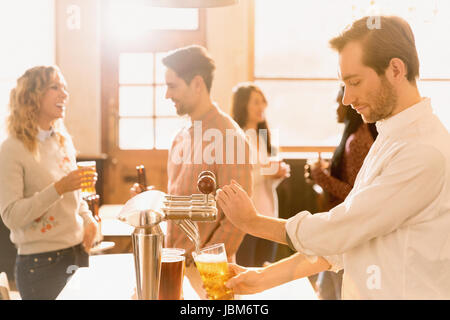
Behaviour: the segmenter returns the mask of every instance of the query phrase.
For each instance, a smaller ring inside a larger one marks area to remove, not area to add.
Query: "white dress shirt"
[[[289,219],[286,225],[287,236],[296,250],[311,257],[323,255],[332,265],[332,270],[337,271],[344,268],[343,289],[343,299],[450,299],[450,135],[438,118],[433,114],[430,99],[426,98],[419,103],[390,118],[376,123],[379,134],[370,150],[356,179],[354,187],[344,202],[327,212],[312,215],[304,211]]]

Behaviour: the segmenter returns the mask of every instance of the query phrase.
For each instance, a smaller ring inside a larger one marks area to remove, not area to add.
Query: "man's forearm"
[[[254,236],[266,239],[283,244],[287,244],[286,237],[286,232],[285,227],[287,220],[277,218],[269,217],[258,214],[256,218],[252,222],[245,226],[245,231],[253,235]]]
[[[262,269],[261,273],[267,286],[267,289],[301,278],[313,275],[329,269],[330,265],[326,259],[319,257],[316,262],[312,263],[305,258],[305,256],[299,253],[295,253],[289,257],[285,258]]]
[[[325,258],[319,257],[316,262],[312,263],[301,253],[297,253],[293,255],[269,266],[272,270],[276,270],[275,273],[279,272],[283,272],[286,270],[291,270],[292,272],[286,274],[288,281],[315,274],[329,269],[331,266]],[[287,220],[265,216],[258,214],[252,223],[248,224],[245,231],[257,237],[266,239],[287,245],[286,234],[286,229],[285,229]]]

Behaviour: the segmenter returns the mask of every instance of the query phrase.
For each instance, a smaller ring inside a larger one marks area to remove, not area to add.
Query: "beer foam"
[[[164,256],[163,254],[162,258],[162,262],[166,263],[175,262],[183,261],[185,258],[184,256],[180,256],[170,255]]]
[[[196,256],[195,260],[196,262],[207,263],[214,263],[227,262],[227,258],[223,255],[212,254],[204,253],[203,253],[197,256]]]

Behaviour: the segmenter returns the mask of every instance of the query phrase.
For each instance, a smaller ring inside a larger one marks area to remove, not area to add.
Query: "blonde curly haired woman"
[[[88,265],[88,252],[93,243],[98,227],[86,203],[81,197],[81,174],[85,169],[77,169],[75,157],[76,153],[71,139],[63,123],[68,96],[65,80],[56,66],[38,66],[28,70],[17,80],[17,84],[10,94],[10,114],[8,118],[8,137],[0,147],[0,213],[4,223],[11,231],[11,239],[18,249],[15,270],[16,284],[23,299],[55,299],[77,267]],[[88,183],[94,184],[97,178],[96,174],[88,174]]]

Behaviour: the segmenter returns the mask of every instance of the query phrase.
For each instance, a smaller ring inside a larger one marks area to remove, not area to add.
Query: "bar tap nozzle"
[[[199,175],[197,183],[200,194],[194,194],[190,196],[180,196],[166,195],[162,192],[155,190],[144,191],[127,202],[119,214],[118,219],[135,227],[132,237],[135,266],[138,299],[158,299],[159,285],[161,266],[161,255],[164,236],[158,223],[167,220],[173,220],[186,234],[195,245],[196,250],[199,251],[200,237],[198,227],[194,221],[201,222],[215,221],[217,217],[217,209],[215,200],[212,194],[216,187],[216,181],[213,172],[205,171]]]

